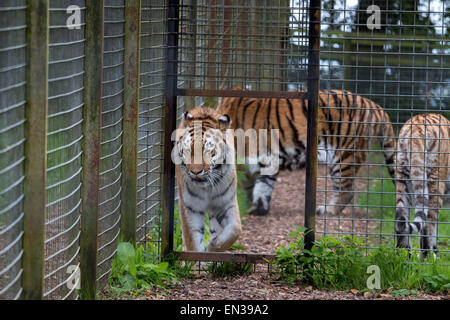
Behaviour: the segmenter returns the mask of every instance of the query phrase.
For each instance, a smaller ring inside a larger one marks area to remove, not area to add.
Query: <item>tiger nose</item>
[[[191,169],[190,171],[195,175],[197,175],[203,172],[203,169],[198,170],[196,169]]]

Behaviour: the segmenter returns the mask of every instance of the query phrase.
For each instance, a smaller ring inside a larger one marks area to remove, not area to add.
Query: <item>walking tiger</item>
[[[317,207],[317,214],[339,214],[353,198],[353,192],[354,178],[360,169],[360,165],[366,161],[370,138],[377,138],[381,143],[385,162],[392,177],[394,173],[393,165],[396,140],[393,128],[388,114],[376,103],[362,96],[355,95],[348,91],[332,90],[320,91],[320,100],[318,132],[319,133],[318,158],[319,162],[327,163],[332,180],[334,195],[329,204]],[[230,116],[233,129],[278,129],[280,133],[279,142],[280,169],[295,169],[304,167],[305,163],[307,136],[307,120],[308,100],[305,92],[300,92],[301,98],[296,99],[276,98],[256,98],[232,97],[222,98],[217,109],[219,113]],[[265,164],[259,163],[255,165],[250,165],[246,174],[250,183],[244,185],[250,196],[252,203],[249,213],[260,215],[264,215],[268,213],[277,175],[259,175],[260,169]],[[244,90],[236,86],[233,90]]]
[[[397,239],[397,247],[412,248],[409,235],[413,233],[420,233],[420,247],[423,251],[424,258],[431,251],[437,251],[437,224],[450,171],[450,121],[442,115],[428,113],[415,116],[406,122],[400,130],[398,141],[395,172],[396,176],[396,214],[395,231]],[[410,215],[413,208],[415,208],[415,216],[413,221],[409,222]]]
[[[236,169],[234,161],[227,160],[234,159],[234,147],[230,139],[226,139],[227,135],[226,131],[230,125],[230,117],[220,114],[212,109],[198,107],[185,113],[182,121],[177,132],[175,148],[172,152],[172,159],[175,159],[179,198],[179,213],[182,230],[183,248],[190,251],[223,251],[229,248],[237,239],[241,232],[241,224],[236,192]],[[209,226],[210,236],[208,246],[204,242],[204,222],[206,213],[209,213]],[[198,155],[200,161],[195,161]]]

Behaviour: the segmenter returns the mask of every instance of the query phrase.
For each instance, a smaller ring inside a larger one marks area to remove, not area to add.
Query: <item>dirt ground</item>
[[[432,295],[420,293],[418,296],[394,297],[388,292],[375,295],[369,293],[363,294],[355,290],[347,292],[316,290],[311,287],[293,286],[288,286],[273,279],[268,272],[254,272],[250,275],[219,278],[213,278],[199,273],[192,279],[184,279],[176,288],[165,291],[149,292],[139,298],[146,299],[180,299],[203,300],[211,299],[230,300],[263,300],[267,299],[276,300],[295,300],[318,299],[342,300],[379,299],[450,299],[449,295]],[[243,233],[238,241],[244,248],[241,252],[254,253],[274,253],[274,249],[290,241],[288,235],[293,229],[293,225],[303,226],[304,189],[305,171],[284,172],[280,173],[272,201],[271,210],[267,216],[249,216],[243,218]],[[329,220],[317,220],[316,227],[319,232],[325,229],[346,232],[368,230],[374,227],[371,223],[363,220],[365,213],[354,208],[344,210],[340,218],[357,218],[353,219],[335,221]],[[318,179],[318,190],[325,190],[325,179]],[[319,167],[318,176],[325,176],[325,167]],[[364,182],[358,182],[356,188],[365,188]],[[318,198],[318,204],[323,203],[323,193]]]
[[[394,296],[388,291],[383,293],[375,294],[369,292],[363,293],[356,290],[348,290],[350,292],[325,290],[316,290],[309,286],[288,286],[273,279],[266,273],[254,273],[247,276],[237,276],[214,279],[203,276],[198,276],[192,279],[183,280],[181,284],[174,289],[153,291],[139,297],[136,299],[169,300],[369,300],[450,300],[450,296],[442,295],[432,295],[419,292],[418,296]]]

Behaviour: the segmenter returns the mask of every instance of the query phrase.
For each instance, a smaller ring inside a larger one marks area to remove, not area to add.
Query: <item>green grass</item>
[[[217,278],[221,277],[232,276],[243,275],[251,273],[253,270],[254,265],[250,263],[225,262],[224,262],[213,262],[208,264],[206,269],[212,276]]]
[[[361,238],[346,236],[336,238],[325,236],[317,240],[311,250],[306,250],[303,239],[305,228],[296,226],[296,231],[290,234],[295,240],[288,245],[284,245],[275,250],[276,256],[273,270],[283,280],[289,283],[301,282],[313,285],[320,289],[336,289],[341,290],[356,289],[360,291],[369,291],[368,280],[371,274],[367,268],[374,265],[380,269],[380,283],[379,290],[395,289],[400,294],[419,290],[429,292],[442,292],[450,289],[450,268],[446,265],[431,259],[425,264],[418,264],[419,260],[409,257],[407,249],[395,249],[387,245],[383,245],[375,249],[367,250],[368,243]]]
[[[247,215],[247,212],[251,205],[251,202],[247,195],[245,191],[241,186],[240,181],[244,180],[246,179],[244,171],[245,170],[245,166],[243,165],[239,165],[237,171],[238,182],[237,185],[237,197],[240,214],[241,218]]]

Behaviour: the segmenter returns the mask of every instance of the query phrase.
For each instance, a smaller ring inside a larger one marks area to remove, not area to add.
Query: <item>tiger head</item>
[[[231,121],[228,115],[223,115],[212,109],[201,107],[196,108],[184,113],[183,119],[177,131],[175,153],[177,160],[174,160],[181,170],[184,176],[189,178],[194,183],[202,184],[213,183],[214,180],[221,177],[225,166],[230,164],[230,160],[234,159],[233,146],[227,140],[227,129],[229,129]]]

